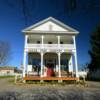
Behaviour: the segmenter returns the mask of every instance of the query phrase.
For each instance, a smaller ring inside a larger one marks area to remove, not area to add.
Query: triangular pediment
[[[51,21],[49,21],[45,23],[38,26],[34,28],[32,28],[32,31],[68,31],[68,30],[55,23]]]
[[[64,33],[62,32],[67,33],[72,33],[70,32],[77,34],[75,33],[80,33],[78,31],[72,28],[67,25],[66,25],[63,23],[51,17],[48,18],[33,25],[23,30],[23,32],[32,32],[30,33],[34,32],[32,33],[37,32],[35,33],[42,32],[48,32],[46,33],[59,32],[57,33],[61,32]]]

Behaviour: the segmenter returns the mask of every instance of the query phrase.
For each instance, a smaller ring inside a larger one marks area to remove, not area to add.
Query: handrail
[[[41,47],[46,48],[58,48],[58,44],[42,44],[44,45],[40,44],[27,44],[27,47],[30,48],[43,48]],[[74,48],[74,44],[61,44],[60,43],[59,48]]]

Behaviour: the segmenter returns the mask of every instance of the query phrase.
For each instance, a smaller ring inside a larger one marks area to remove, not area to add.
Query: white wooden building
[[[79,32],[76,30],[56,19],[52,17],[47,18],[21,31],[24,33],[25,37],[24,55],[23,60],[23,78],[26,80],[65,80],[69,80],[73,79],[77,80],[79,76],[78,73],[77,55],[76,42],[75,38]]]
[[[0,76],[6,76],[11,75],[15,75],[14,68],[15,67],[4,66],[2,67],[0,67]]]

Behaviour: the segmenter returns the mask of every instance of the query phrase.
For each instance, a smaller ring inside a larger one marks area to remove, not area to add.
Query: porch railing
[[[42,44],[44,45],[40,44],[27,44],[27,46],[25,47],[30,48],[39,48],[52,49],[59,49],[57,48],[62,49],[66,48],[69,49],[74,49],[74,44],[58,44],[60,45],[56,44]]]

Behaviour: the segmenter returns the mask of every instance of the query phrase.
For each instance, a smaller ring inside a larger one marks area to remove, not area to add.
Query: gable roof
[[[73,28],[72,28],[69,26],[56,19],[52,17],[49,17],[33,25],[22,30],[22,32],[27,33],[61,33],[74,34],[78,34],[79,32]],[[43,31],[39,30],[40,31],[36,30],[32,30],[34,29],[48,22],[49,22],[49,21],[55,24],[56,24],[66,30],[66,31],[58,31],[60,30],[54,31],[45,31],[41,30]],[[68,30],[69,31],[67,31],[67,30]]]

